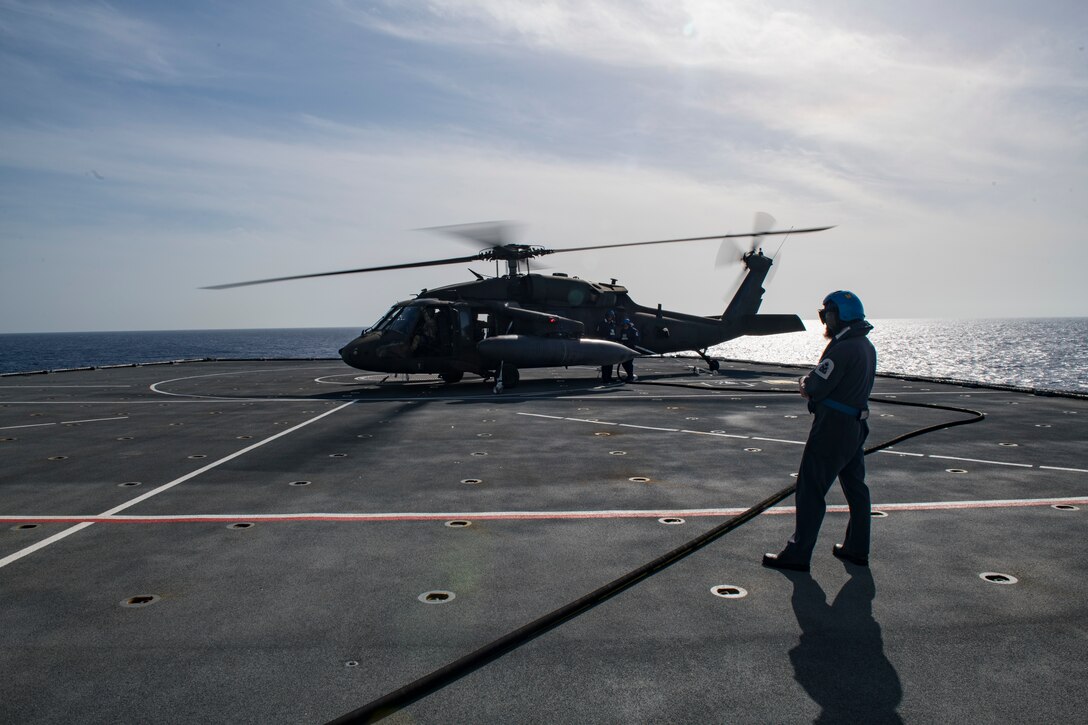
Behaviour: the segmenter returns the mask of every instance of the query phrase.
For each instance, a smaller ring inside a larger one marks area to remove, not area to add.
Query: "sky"
[[[758,211],[773,215],[779,229],[834,225],[834,230],[764,243],[777,262],[761,311],[813,318],[823,296],[836,288],[855,291],[874,319],[1088,316],[1088,5],[1081,0],[919,0],[878,4],[863,0],[540,0],[133,2],[0,0],[0,332],[367,326],[392,304],[430,288],[496,272],[483,262],[211,291],[200,287],[244,280],[463,256],[477,250],[427,227],[497,220],[517,221],[515,241],[555,248],[746,232]],[[716,266],[717,241],[550,255],[549,271],[624,284],[639,304],[698,314],[720,314],[740,268]]]

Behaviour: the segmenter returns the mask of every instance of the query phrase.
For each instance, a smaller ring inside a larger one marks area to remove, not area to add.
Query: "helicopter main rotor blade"
[[[816,232],[832,229],[835,225],[822,227],[774,231],[751,232],[745,233],[716,235],[710,236],[626,243],[586,246],[547,250],[547,253],[554,253],[591,250],[609,248],[627,247],[649,245],[698,241],[737,238],[743,238]]]
[[[465,262],[478,261],[484,258],[479,254],[469,256],[420,262],[390,265],[308,274],[279,277],[203,287],[202,289],[212,289],[216,290],[301,279],[370,272],[453,264]]]
[[[779,231],[764,231],[742,234],[728,234],[699,237],[599,245],[554,249],[518,244],[493,244],[502,238],[502,231],[497,231],[495,236],[488,237],[486,229],[497,230],[502,222],[442,228],[459,236],[491,244],[488,248],[474,255],[443,259],[318,273],[285,276],[203,287],[202,289],[226,289],[293,280],[371,272],[446,265],[485,260],[520,260],[538,257],[547,254],[624,247],[721,239],[816,232],[833,228],[833,226]]]
[[[422,228],[417,231],[436,232],[457,237],[464,241],[491,247],[499,247],[507,245],[510,239],[514,237],[519,226],[515,222],[507,221],[490,221],[485,222],[429,227]]]

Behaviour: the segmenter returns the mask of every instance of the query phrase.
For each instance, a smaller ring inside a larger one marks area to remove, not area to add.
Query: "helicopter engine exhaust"
[[[617,342],[595,339],[550,338],[520,335],[501,335],[488,338],[478,343],[477,350],[484,359],[496,362],[500,361],[524,368],[578,365],[602,365],[617,364],[633,359],[637,352]]]

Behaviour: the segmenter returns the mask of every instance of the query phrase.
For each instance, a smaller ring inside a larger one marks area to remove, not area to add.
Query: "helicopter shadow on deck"
[[[491,380],[468,381],[450,384],[435,379],[399,380],[353,384],[343,383],[344,389],[306,397],[325,400],[354,400],[365,402],[369,399],[387,400],[391,397],[399,399],[422,401],[432,400],[458,404],[485,402],[489,404],[515,403],[529,398],[538,399],[559,398],[572,395],[585,396],[607,395],[619,391],[638,389],[642,386],[651,387],[656,383],[727,391],[732,388],[749,390],[757,383],[774,377],[792,381],[796,378],[792,373],[740,370],[733,370],[723,373],[694,373],[689,370],[670,372],[643,369],[638,371],[639,377],[636,383],[614,382],[608,385],[593,377],[563,377],[522,378],[518,386],[496,394]]]
[[[775,372],[738,370],[723,374],[719,376],[726,379],[757,380],[764,380],[770,378],[780,378],[785,380],[796,381],[799,376],[795,373],[790,372],[780,373]]]
[[[436,402],[463,404],[480,403],[494,404],[519,402],[526,399],[555,398],[573,394],[586,395],[608,393],[613,387],[602,387],[599,382],[573,380],[559,388],[551,378],[532,381],[522,381],[518,387],[502,393],[494,393],[494,382],[474,381],[450,384],[435,380],[403,381],[361,385],[304,397],[330,401],[355,401],[359,402],[401,400],[419,403]]]

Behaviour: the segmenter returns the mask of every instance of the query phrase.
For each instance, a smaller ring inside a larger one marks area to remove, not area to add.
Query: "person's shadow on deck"
[[[815,723],[903,723],[896,710],[903,696],[899,676],[885,655],[880,627],[873,617],[872,604],[876,590],[870,569],[850,566],[851,577],[829,606],[821,586],[808,574],[790,574],[793,587],[791,603],[802,632],[797,645],[789,653],[796,680],[823,710]]]

